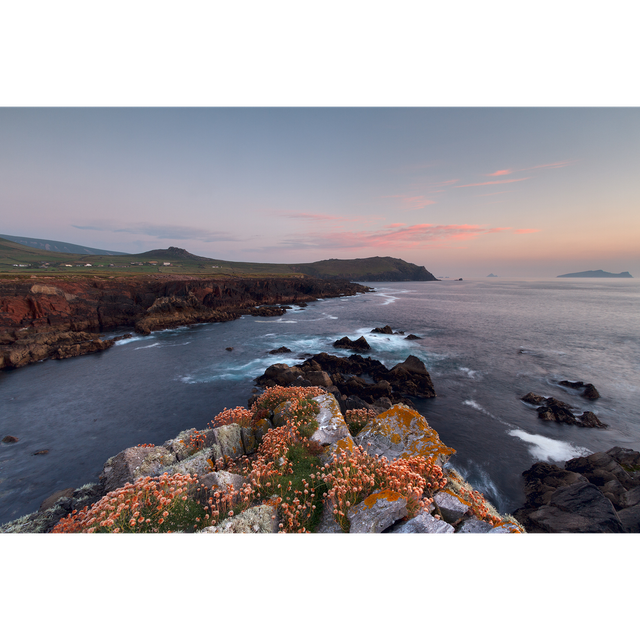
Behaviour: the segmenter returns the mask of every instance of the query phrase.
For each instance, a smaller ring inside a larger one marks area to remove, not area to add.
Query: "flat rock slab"
[[[318,428],[315,433],[309,439],[321,445],[334,445],[341,440],[354,442],[353,441],[337,401],[332,394],[324,394],[313,398],[320,406],[320,411],[315,418],[318,424]]]
[[[441,513],[444,520],[450,523],[454,523],[464,517],[468,510],[470,505],[466,503],[457,496],[447,491],[439,491],[434,497],[434,501],[440,510]]]
[[[472,517],[464,521],[455,533],[462,533],[466,534],[471,533],[488,533],[493,528],[492,525],[487,522],[474,517]]]
[[[201,530],[201,533],[275,533],[278,531],[277,508],[274,506],[263,504],[258,506],[250,508],[221,522],[217,526],[207,527]]]
[[[132,483],[141,477],[162,475],[166,467],[170,466],[176,462],[176,456],[166,447],[133,447],[124,450],[108,460],[104,465],[100,480],[104,487],[106,494],[128,483]]]
[[[347,515],[351,525],[349,533],[380,533],[394,523],[407,515],[406,500],[397,492],[389,490],[383,490],[370,495],[362,502],[350,508]]]
[[[421,512],[419,515],[394,529],[392,533],[454,533],[454,527],[442,520],[437,519],[426,512]]]

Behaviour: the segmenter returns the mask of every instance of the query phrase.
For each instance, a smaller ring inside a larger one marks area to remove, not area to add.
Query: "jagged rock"
[[[215,460],[213,452],[211,448],[206,448],[198,451],[189,457],[183,460],[163,469],[162,473],[166,472],[170,475],[177,474],[187,475],[187,474],[203,476],[211,472],[212,467],[208,460]],[[153,475],[162,475],[161,473]]]
[[[261,307],[248,310],[248,314],[252,316],[265,317],[270,317],[281,316],[286,313],[286,309],[282,307]]]
[[[257,431],[254,427],[250,426],[241,426],[241,439],[244,451],[246,455],[251,455],[256,452],[259,444],[258,439],[256,436]]]
[[[530,392],[521,398],[521,400],[529,404],[535,405],[537,406],[545,404],[546,399],[545,397],[532,393],[534,392]]]
[[[410,334],[403,339],[408,340],[418,340],[422,339],[422,338],[414,334]]]
[[[291,353],[292,351],[283,345],[282,347],[269,351],[268,353],[273,355],[277,354],[286,353]]]
[[[479,519],[475,517],[472,517],[465,520],[464,521],[457,530],[456,533],[461,533],[465,534],[470,533],[488,533],[493,529],[492,525],[485,521]]]
[[[162,474],[165,468],[170,466],[177,461],[177,456],[167,448],[163,446],[159,447],[134,447],[126,449],[106,461],[99,479],[104,489],[105,494],[110,492],[128,483],[134,483],[139,477],[154,476]]]
[[[583,427],[590,428],[598,428],[603,429],[608,427],[608,424],[602,423],[599,419],[594,413],[589,411],[585,411],[582,415],[578,417],[578,424]]]
[[[573,408],[569,405],[552,397],[544,397],[530,392],[521,398],[522,401],[537,406],[536,410],[540,419],[547,421],[556,421],[588,428],[607,428],[608,425],[602,423],[594,413],[586,410],[581,416],[576,417],[573,412]],[[582,385],[582,383],[569,383],[572,384],[578,384]]]
[[[435,493],[434,501],[441,513],[444,520],[452,524],[457,522],[466,515],[469,509],[470,505],[455,495],[445,490]]]
[[[350,525],[350,533],[379,533],[394,523],[407,515],[406,505],[407,501],[399,493],[389,490],[383,490],[370,495],[362,502],[349,508],[347,515]]]
[[[353,441],[341,411],[338,403],[333,395],[329,394],[325,394],[314,398],[320,407],[320,411],[315,418],[318,424],[318,428],[311,437],[310,440],[323,446],[341,443],[344,447],[353,448]]]
[[[277,511],[276,507],[264,504],[248,509],[223,521],[216,526],[208,527],[201,530],[201,533],[276,533],[278,530]]]
[[[384,327],[380,328],[374,328],[370,333],[388,334],[389,335],[393,334],[393,330],[392,329],[389,325],[385,325]]]
[[[354,341],[346,336],[338,340],[333,343],[333,346],[337,348],[343,348],[350,349],[356,351],[364,351],[372,349],[363,336]]]
[[[622,524],[611,502],[593,485],[588,483],[575,483],[558,489],[550,496],[549,503],[526,515],[528,520],[541,530],[550,533],[620,533],[624,531]]]
[[[383,456],[390,460],[401,456],[420,455],[426,458],[433,458],[437,465],[442,466],[455,451],[442,443],[437,433],[428,424],[425,418],[416,411],[402,404],[397,404],[387,411],[380,414],[363,429],[355,438],[356,443],[364,448],[369,455],[378,455]]]
[[[442,520],[437,519],[425,511],[423,511],[415,517],[398,527],[394,527],[392,533],[455,533],[454,527]]]
[[[559,382],[558,384],[567,387],[574,389],[583,389],[582,396],[589,399],[597,399],[601,397],[594,385],[590,383],[585,383],[581,381],[573,382],[564,380]]]
[[[226,471],[216,471],[205,474],[199,477],[199,481],[209,493],[218,490],[227,490],[231,488],[236,491],[240,491],[244,485],[248,482],[246,478],[240,475],[231,473]]]
[[[629,511],[640,504],[640,473],[634,470],[633,462],[640,462],[640,452],[616,447],[606,452],[599,452],[567,461],[564,469],[545,463],[537,463],[524,473],[526,498],[525,505],[512,514],[531,532],[550,532],[577,531],[591,532],[606,531],[611,532],[634,531],[633,517],[635,512]],[[575,493],[579,497],[568,500]],[[585,486],[590,488],[584,491],[580,488]],[[619,515],[625,511],[624,520]],[[595,492],[601,497],[596,501]],[[624,462],[632,464],[623,466]]]
[[[20,440],[17,437],[9,435],[6,435],[2,440],[3,443],[16,443]]]
[[[618,517],[622,525],[623,529],[626,533],[640,533],[640,506],[635,506],[623,509],[617,512]]]
[[[300,365],[292,367],[282,363],[275,364],[267,368],[264,374],[256,379],[256,383],[263,387],[278,386],[322,386],[335,395],[340,402],[343,410],[354,408],[388,408],[389,403],[398,402],[411,403],[409,396],[428,398],[436,395],[430,376],[423,363],[414,356],[410,356],[402,363],[389,370],[379,361],[354,354],[346,358],[321,353],[313,356]],[[353,397],[349,404],[343,405],[348,397]],[[353,405],[354,398],[360,401]],[[387,399],[381,403],[382,397]]]
[[[213,429],[207,429],[200,431],[192,428],[183,431],[173,438],[164,442],[162,446],[170,451],[175,457],[174,462],[183,460],[191,455],[195,452],[195,448],[190,445],[191,437],[196,435],[196,432],[203,437],[202,447],[212,447],[217,444],[214,431]],[[219,453],[215,458],[220,457]]]
[[[220,448],[221,455],[233,459],[237,459],[245,454],[242,442],[242,428],[236,423],[228,425],[224,425],[213,429],[215,435],[216,443]]]

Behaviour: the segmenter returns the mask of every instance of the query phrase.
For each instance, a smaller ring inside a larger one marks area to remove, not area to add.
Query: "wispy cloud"
[[[488,178],[489,177],[494,177],[511,174],[513,171],[510,169],[505,169],[503,170],[499,170],[495,172],[490,174],[486,174]]]
[[[505,180],[501,180],[491,181],[462,185],[458,185],[454,188],[459,188],[480,186],[511,183],[531,179],[527,177],[528,178],[517,178]]]
[[[401,194],[397,195],[383,196],[386,198],[394,198],[399,199],[405,209],[414,210],[425,208],[427,206],[435,203],[435,201],[428,199],[421,195],[417,196],[412,196]]]
[[[477,225],[443,225],[427,224],[407,225],[396,223],[373,232],[359,231],[337,231],[326,233],[314,233],[303,236],[290,236],[282,241],[282,245],[292,249],[308,248],[339,249],[376,248],[393,249],[414,247],[427,243],[471,239],[484,234],[508,231],[509,227],[488,228]]]
[[[126,233],[145,236],[152,238],[176,240],[198,240],[204,242],[238,242],[242,240],[241,238],[224,232],[216,232],[198,227],[174,225],[166,225],[141,222],[131,224],[127,226],[118,228],[115,224],[109,223],[86,225],[71,225],[75,228],[86,230],[107,231],[115,233]]]
[[[535,233],[541,231],[538,229],[518,229],[513,231],[515,232],[513,233],[520,234],[524,234]]]

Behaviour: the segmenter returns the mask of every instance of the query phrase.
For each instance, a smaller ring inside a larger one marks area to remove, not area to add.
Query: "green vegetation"
[[[52,275],[56,277],[77,276],[111,277],[115,276],[168,274],[211,277],[269,277],[343,279],[364,281],[399,280],[436,280],[426,269],[396,258],[378,257],[348,260],[327,260],[305,264],[277,264],[227,261],[197,256],[177,247],[154,250],[138,254],[99,255],[64,253],[23,245],[0,237],[0,277],[27,275]]]

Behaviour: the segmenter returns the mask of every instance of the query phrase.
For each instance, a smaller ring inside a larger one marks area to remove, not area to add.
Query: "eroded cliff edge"
[[[102,340],[101,332],[129,329],[144,334],[157,330],[205,322],[222,322],[237,319],[243,314],[280,315],[286,311],[280,305],[307,303],[318,299],[353,295],[370,291],[369,287],[346,281],[330,281],[313,278],[206,278],[164,275],[151,277],[73,278],[14,278],[0,281],[0,369],[15,368],[48,358],[59,359],[104,350],[113,344],[114,340]]]

